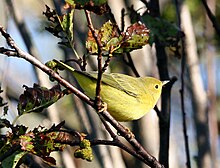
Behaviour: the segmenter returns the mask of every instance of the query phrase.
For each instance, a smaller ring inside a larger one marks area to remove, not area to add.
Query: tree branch
[[[157,168],[164,168],[164,166],[159,163],[156,159],[156,158],[150,155],[142,146],[134,137],[135,136],[130,136],[130,135],[126,129],[118,122],[108,113],[105,111],[101,113],[104,118],[117,130],[119,134],[125,138],[134,148],[148,163],[149,166]]]
[[[68,89],[78,97],[89,105],[93,107],[94,108],[96,108],[96,104],[88,97],[73,86],[67,81],[65,80],[52,70],[38,60],[33,56],[25,52],[18,47],[14,41],[10,36],[4,29],[1,25],[0,28],[1,35],[4,36],[9,46],[14,49],[17,53],[16,57],[21,58],[22,58],[29,62],[40,69],[47,74],[57,81],[66,88]],[[156,159],[156,158],[150,155],[141,145],[132,135],[131,137],[129,132],[119,123],[106,111],[104,111],[100,113],[119,133],[122,136],[133,146],[136,152],[137,153],[142,156],[147,164],[152,167],[159,168],[164,168],[164,166],[159,163]],[[14,55],[15,54],[11,55],[10,54],[9,52],[7,56],[16,56]]]
[[[94,38],[97,44],[98,48],[98,54],[97,58],[98,62],[98,74],[96,88],[96,96],[95,100],[97,111],[100,111],[102,107],[101,106],[102,102],[101,101],[101,95],[100,97],[101,89],[101,81],[103,72],[102,69],[102,44],[100,38],[99,39],[98,35],[95,30],[92,23],[91,18],[90,12],[87,10],[85,10],[86,18],[87,18],[88,26],[91,31]]]
[[[170,111],[171,111],[170,107],[170,103],[171,85],[168,87],[164,87],[162,92],[161,99],[161,111],[162,119],[159,120],[160,136],[160,142],[159,159],[162,164],[164,164],[165,167],[169,167],[169,147],[170,127]],[[157,65],[159,72],[160,78],[162,81],[165,80],[169,80],[168,61],[166,52],[164,47],[159,40],[158,37],[155,37],[155,44],[157,60]],[[157,0],[149,0],[147,4],[149,8],[148,7],[151,16],[156,17],[160,17],[160,12],[159,1]]]
[[[181,38],[181,59],[181,89],[179,90],[180,94],[181,104],[182,117],[183,133],[185,146],[186,158],[186,162],[187,168],[191,168],[190,153],[189,148],[189,144],[187,132],[186,117],[185,106],[184,97],[185,85],[184,81],[185,71],[186,60],[185,43],[185,37]],[[175,5],[176,9],[177,21],[179,29],[181,30],[181,20],[180,13],[181,13],[179,8],[180,6],[180,2],[179,4],[178,0],[174,0]]]
[[[91,106],[94,106],[94,102],[89,99],[91,98],[88,97],[73,86],[70,83],[65,80],[52,70],[38,60],[33,56],[27,53],[20,49],[14,41],[10,36],[4,29],[1,25],[0,27],[0,31],[1,33],[5,38],[9,46],[14,49],[17,54],[13,53],[14,54],[10,55],[10,52],[7,52],[7,56],[11,56],[15,56],[19,58],[22,58],[29,62],[33,65],[37,67],[50,76],[51,76],[56,80],[62,85],[64,86],[81,99]]]
[[[140,77],[140,76],[135,66],[131,57],[130,53],[124,53],[126,54],[122,54],[127,57],[128,61],[125,61],[126,64],[129,65],[129,66],[136,77]],[[112,21],[116,26],[117,24],[117,23],[115,18],[110,9],[109,7],[109,14]],[[122,32],[124,29],[124,19],[123,21],[124,17],[124,13],[125,11],[123,8],[121,12],[122,14],[122,19],[121,17],[122,21]],[[121,33],[121,32],[118,26],[117,25],[117,30],[120,35]]]
[[[194,121],[195,119],[196,134],[198,149],[198,157],[197,161],[198,167],[203,168],[209,167],[211,165],[212,159],[211,159],[209,130],[208,126],[207,109],[208,101],[207,103],[207,98],[202,79],[201,71],[200,70],[198,56],[199,58],[197,51],[196,40],[192,24],[191,16],[188,7],[184,4],[182,7],[181,17],[182,23],[182,29],[184,30],[186,37],[185,35],[186,53],[186,64],[188,68],[187,71],[189,74],[189,81],[191,88],[192,99],[193,113]]]

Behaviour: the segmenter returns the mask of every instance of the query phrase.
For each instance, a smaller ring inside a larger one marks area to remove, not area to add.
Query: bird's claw
[[[100,113],[106,111],[107,111],[107,103],[103,102],[102,103],[99,109],[98,108],[98,113]]]

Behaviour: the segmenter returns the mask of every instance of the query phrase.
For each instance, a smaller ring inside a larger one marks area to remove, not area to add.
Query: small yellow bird
[[[138,78],[122,74],[116,73],[104,73],[102,76],[101,91],[100,95],[102,100],[107,104],[107,111],[118,121],[129,121],[139,119],[152,109],[153,109],[157,102],[160,97],[163,85],[167,83],[168,81],[161,82],[161,81],[155,78],[151,77],[138,77]],[[93,99],[95,98],[96,90],[97,76],[97,72],[90,72],[78,71],[66,64],[60,61],[54,60],[58,65],[70,71],[74,76],[81,87],[84,91],[86,95]]]

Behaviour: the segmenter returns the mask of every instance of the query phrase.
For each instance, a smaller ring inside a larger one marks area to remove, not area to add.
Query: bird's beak
[[[167,80],[166,81],[162,81],[162,85],[163,87],[168,83],[171,81]]]

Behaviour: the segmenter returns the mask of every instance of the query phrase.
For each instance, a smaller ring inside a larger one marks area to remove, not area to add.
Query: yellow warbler
[[[150,77],[140,77],[138,78],[122,74],[116,73],[104,73],[102,76],[101,91],[100,95],[102,100],[107,104],[107,111],[118,121],[128,121],[135,120],[140,118],[152,109],[153,109],[157,102],[161,94],[162,86],[167,82],[162,82],[156,78]],[[93,99],[95,98],[97,78],[97,72],[86,72],[78,71],[66,64],[60,61],[54,60],[58,65],[70,71],[74,76],[81,87],[88,96]]]

